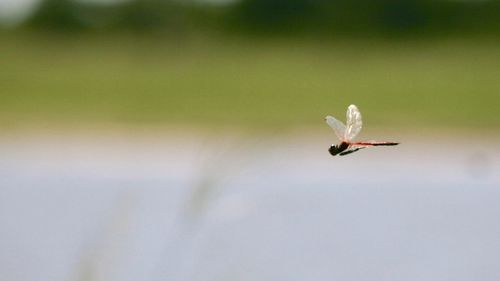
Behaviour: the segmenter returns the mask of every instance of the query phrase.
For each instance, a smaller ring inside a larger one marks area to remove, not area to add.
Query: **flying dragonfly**
[[[332,128],[341,142],[337,145],[331,145],[329,149],[330,154],[333,156],[337,155],[342,156],[352,153],[364,148],[374,146],[392,146],[397,145],[400,143],[384,141],[383,142],[375,141],[369,141],[353,142],[352,140],[358,135],[362,128],[362,117],[358,108],[354,105],[350,105],[347,110],[346,116],[347,118],[345,125],[340,121],[331,116],[326,116],[325,119],[326,123]]]

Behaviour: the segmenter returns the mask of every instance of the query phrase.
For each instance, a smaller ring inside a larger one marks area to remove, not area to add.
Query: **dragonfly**
[[[352,104],[347,108],[346,119],[346,125],[332,116],[326,116],[325,119],[326,123],[332,128],[338,138],[341,142],[336,145],[332,144],[328,151],[333,156],[337,155],[342,156],[358,151],[367,147],[378,146],[392,146],[397,145],[400,143],[385,141],[367,141],[353,142],[353,139],[358,135],[362,128],[362,117],[360,112],[356,105]]]

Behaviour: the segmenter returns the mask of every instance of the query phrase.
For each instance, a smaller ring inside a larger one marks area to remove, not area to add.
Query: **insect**
[[[371,146],[392,146],[400,144],[396,142],[391,142],[383,141],[385,142],[372,141],[352,142],[352,141],[362,129],[362,117],[358,108],[354,105],[350,105],[347,110],[346,116],[347,118],[345,125],[340,121],[331,116],[326,116],[325,119],[326,123],[332,128],[341,142],[337,145],[331,145],[328,151],[333,156],[338,155],[343,156]]]

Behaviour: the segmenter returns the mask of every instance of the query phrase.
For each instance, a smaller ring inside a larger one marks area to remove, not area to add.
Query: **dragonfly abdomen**
[[[352,145],[356,145],[371,146],[392,146],[400,144],[396,142],[354,142],[356,143],[352,143]]]

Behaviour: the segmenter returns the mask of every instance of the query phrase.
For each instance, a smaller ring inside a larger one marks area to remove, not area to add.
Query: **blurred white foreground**
[[[128,134],[86,135],[20,135],[0,136],[0,280],[30,281],[87,280],[111,281],[164,280],[200,281],[215,280],[339,280],[346,281],[455,280],[500,281],[500,147],[498,139],[472,140],[456,140],[450,137],[431,137],[425,142],[411,137],[393,138],[403,144],[396,147],[366,149],[344,157],[332,157],[326,152],[335,136],[326,128],[324,134],[301,134],[263,138],[193,134],[150,135]]]

